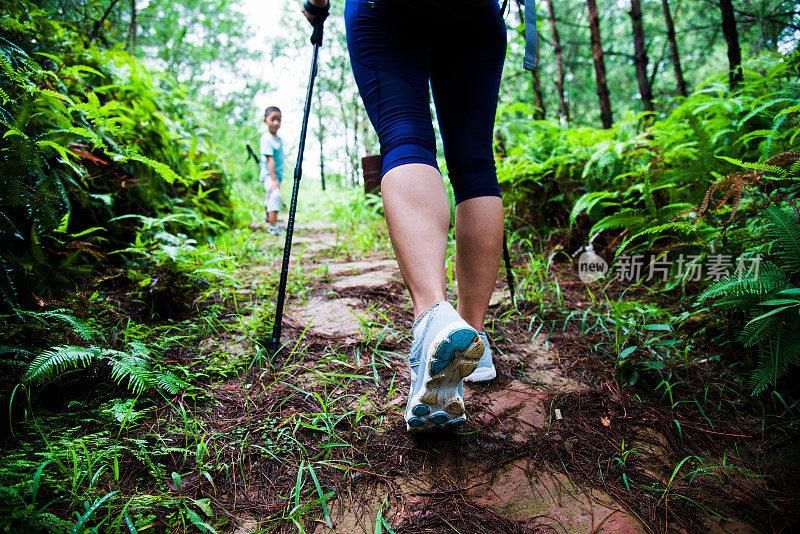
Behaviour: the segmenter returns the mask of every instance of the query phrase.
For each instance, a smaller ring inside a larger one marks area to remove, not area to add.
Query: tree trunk
[[[534,103],[537,109],[533,117],[538,120],[543,120],[546,116],[546,111],[543,93],[541,88],[541,84],[539,76],[538,68],[531,71],[531,86],[534,99]],[[521,35],[524,41],[526,38],[526,33],[524,15],[524,8],[519,0],[517,0],[518,16],[521,27]],[[537,58],[537,66],[538,64],[538,56]]]
[[[545,109],[544,98],[541,85],[538,68],[531,71],[532,77],[532,87],[536,105],[538,109],[534,116],[535,119],[541,120],[545,120]]]
[[[654,111],[650,81],[648,77],[648,59],[645,46],[645,39],[642,21],[641,0],[631,0],[631,10],[629,13],[632,23],[632,29],[634,45],[634,60],[638,85],[644,112],[650,112]]]
[[[358,134],[360,117],[360,107],[358,104],[357,96],[354,96],[353,106],[355,118],[354,117],[353,136],[353,151],[351,157],[351,176],[353,188],[358,187],[359,183],[359,174],[360,170],[359,161],[359,155],[358,144],[359,138]]]
[[[599,100],[600,115],[603,128],[611,128],[613,120],[608,88],[606,78],[606,72],[599,25],[599,19],[597,9],[596,0],[586,0],[586,4],[589,12],[589,20],[591,35],[591,44],[596,77],[597,92]]]
[[[674,68],[678,91],[681,96],[688,97],[688,92],[681,65],[677,46],[675,30],[673,21],[669,6],[669,0],[662,0],[662,7],[664,15],[667,33],[667,37],[670,49],[671,58]]]
[[[550,18],[554,49],[554,54],[556,62],[556,86],[559,105],[559,112],[568,124],[569,121],[569,111],[565,96],[564,81],[565,76],[562,55],[562,48],[559,35],[556,24],[556,19],[552,0],[546,0]]]
[[[722,30],[727,44],[729,64],[730,69],[729,78],[730,88],[735,89],[738,83],[742,80],[741,59],[741,50],[739,44],[733,5],[731,0],[720,0],[719,4],[722,15]]]
[[[136,41],[137,37],[137,21],[136,0],[130,0],[131,16],[127,37],[126,41],[130,43],[129,51],[131,55],[135,54]]]
[[[317,137],[319,144],[319,160],[321,184],[322,191],[326,191],[324,164],[324,130],[322,116],[322,112],[321,89],[317,93],[317,112],[318,122]]]

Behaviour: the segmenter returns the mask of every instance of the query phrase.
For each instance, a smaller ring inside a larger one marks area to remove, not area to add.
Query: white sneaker
[[[405,414],[408,430],[415,431],[446,428],[457,429],[467,421],[463,399],[463,379],[475,370],[484,351],[484,342],[476,330],[463,320],[454,308],[448,302],[440,302],[434,306],[416,322],[413,328],[414,339],[410,353],[411,383]]]
[[[493,363],[492,353],[488,339],[485,332],[479,332],[478,334],[484,342],[485,346],[484,352],[480,359],[477,368],[468,376],[464,378],[465,381],[472,382],[484,382],[492,380],[496,377],[496,369]]]

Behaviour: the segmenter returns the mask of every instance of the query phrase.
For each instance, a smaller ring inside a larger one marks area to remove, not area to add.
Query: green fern
[[[774,329],[771,337],[758,345],[758,353],[759,357],[758,364],[751,377],[749,385],[753,394],[758,394],[763,392],[773,385],[788,372],[790,365],[800,365],[800,321],[795,320],[784,324],[783,327]],[[795,310],[793,316],[797,315]]]
[[[606,216],[595,224],[592,228],[590,232],[592,234],[613,229],[626,228],[637,228],[644,224],[648,219],[646,212],[636,209],[621,209],[616,213]]]
[[[771,222],[767,227],[768,233],[774,240],[772,244],[774,256],[779,259],[781,264],[786,267],[788,273],[793,274],[800,273],[800,222],[792,213],[791,215],[775,207],[770,207],[764,210]]]
[[[21,383],[28,385],[51,381],[68,370],[83,368],[94,362],[104,362],[110,366],[112,379],[118,384],[125,385],[132,393],[139,394],[150,387],[164,390],[174,394],[187,385],[173,374],[159,369],[152,369],[150,351],[140,342],[129,343],[128,351],[104,349],[94,346],[88,348],[65,345],[52,348],[37,355],[29,365]]]
[[[686,119],[694,133],[697,146],[697,162],[705,172],[709,172],[712,168],[712,156],[714,153],[714,149],[712,141],[708,131],[705,127],[693,112],[686,110]]]
[[[23,383],[29,384],[38,381],[47,380],[58,374],[62,373],[68,369],[84,367],[97,357],[99,350],[94,347],[86,348],[67,345],[62,345],[43,352],[36,356],[29,366],[22,379]]]
[[[750,380],[751,393],[757,394],[776,384],[778,380],[786,374],[791,366],[800,364],[800,289],[793,284],[793,279],[800,274],[800,223],[794,215],[774,207],[765,210],[768,220],[766,230],[770,240],[770,255],[775,261],[761,261],[757,278],[732,276],[711,285],[698,298],[699,302],[709,299],[719,299],[714,305],[718,307],[744,310],[750,318],[739,334],[739,340],[745,347],[756,348],[757,363]]]
[[[774,294],[789,287],[789,282],[785,273],[776,265],[768,261],[762,261],[759,266],[758,278],[738,275],[724,278],[712,284],[698,296],[698,302],[721,297],[727,297],[715,303],[718,306],[725,306],[729,299],[745,295],[767,300],[766,295]]]
[[[718,158],[740,167],[748,169],[757,170],[777,174],[779,178],[783,178],[786,174],[786,171],[780,167],[774,165],[770,165],[754,162],[744,162],[738,159],[725,156],[716,156]]]
[[[697,232],[695,226],[692,224],[681,222],[669,222],[667,223],[654,225],[638,232],[624,241],[617,250],[616,257],[623,252],[631,242],[640,237],[647,236],[651,236],[651,245],[659,236],[653,236],[653,234],[665,234],[667,230],[687,235]],[[666,235],[672,237],[673,234],[671,233]]]
[[[17,310],[17,315],[27,322],[34,321],[40,323],[47,329],[55,329],[59,324],[68,327],[71,332],[83,340],[89,342],[93,340],[99,333],[90,327],[85,323],[71,315],[68,310],[64,308],[59,309],[37,312],[22,310]]]
[[[570,225],[574,224],[581,212],[590,212],[595,205],[605,200],[617,197],[619,193],[607,191],[593,191],[595,192],[584,193],[575,203],[570,214]]]

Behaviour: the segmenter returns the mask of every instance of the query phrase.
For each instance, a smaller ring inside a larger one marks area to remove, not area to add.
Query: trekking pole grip
[[[315,45],[322,45],[323,29],[324,22],[329,13],[330,3],[329,3],[322,7],[317,6],[313,4],[308,0],[306,0],[304,4],[304,10],[315,18],[312,23],[313,27],[313,31],[311,37],[311,43]]]
[[[321,45],[323,37],[323,28],[324,22],[327,17],[327,12],[326,14],[318,17],[314,20],[313,25],[313,31],[310,39],[312,44],[317,45]]]

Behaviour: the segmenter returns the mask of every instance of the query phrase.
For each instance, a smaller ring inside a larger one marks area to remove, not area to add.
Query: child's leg
[[[266,204],[268,223],[274,226],[277,222],[277,214],[281,206],[282,198],[280,189],[277,189],[268,191],[267,204]]]

